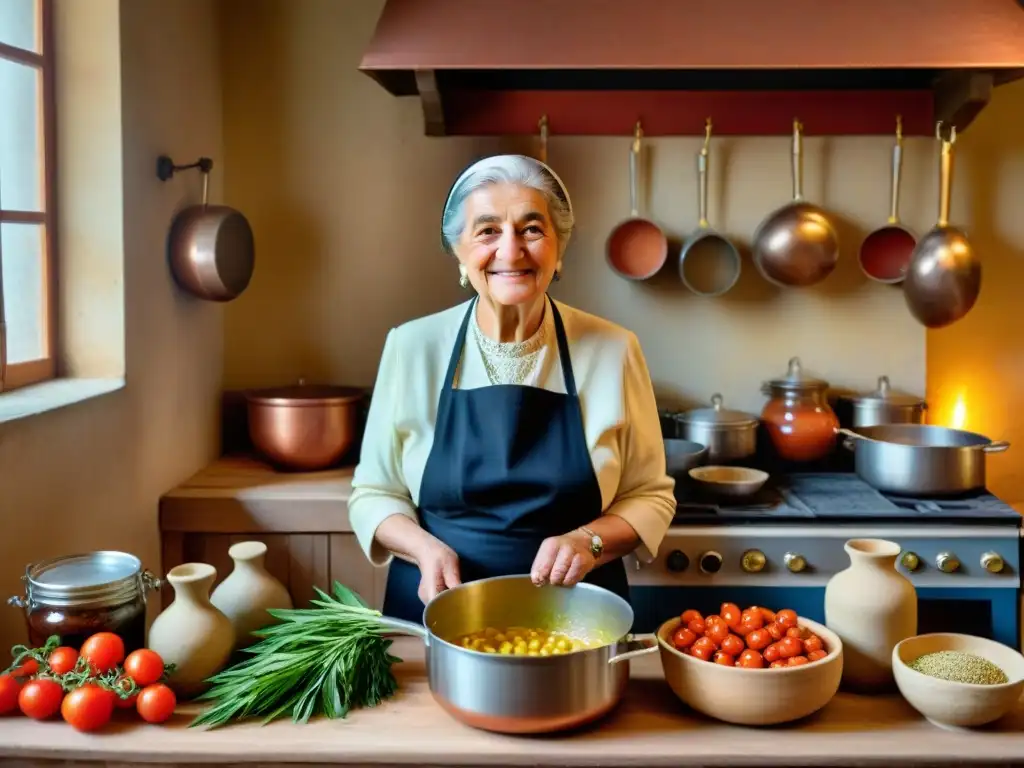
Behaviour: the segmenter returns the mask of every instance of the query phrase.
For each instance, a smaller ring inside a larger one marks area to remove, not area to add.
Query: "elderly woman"
[[[554,301],[546,295],[551,281],[559,279],[575,220],[569,196],[558,176],[547,165],[523,155],[485,157],[462,173],[450,191],[442,217],[442,244],[458,261],[461,285],[477,294],[459,306],[397,326],[387,335],[348,508],[352,527],[371,562],[390,566],[383,611],[397,618],[421,621],[423,606],[442,590],[479,578],[529,573],[536,584],[571,585],[584,580],[629,598],[623,556],[635,551],[647,561],[653,559],[674,514],[673,480],[666,475],[663,442],[649,373],[636,336],[619,326]]]

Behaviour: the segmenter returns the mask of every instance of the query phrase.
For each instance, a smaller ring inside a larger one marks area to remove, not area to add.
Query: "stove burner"
[[[988,492],[948,499],[918,499],[884,494],[876,490],[852,473],[804,473],[777,477],[752,498],[740,501],[703,499],[686,486],[677,488],[677,509],[675,523],[794,523],[815,519],[833,522],[862,522],[869,519],[888,522],[929,522],[983,524],[1020,523],[1020,515],[1011,507]]]

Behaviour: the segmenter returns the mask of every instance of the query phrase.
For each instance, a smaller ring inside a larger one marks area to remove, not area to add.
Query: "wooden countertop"
[[[348,533],[347,502],[351,494],[352,467],[312,473],[279,473],[265,463],[249,457],[223,457],[163,496],[160,501],[160,528],[161,532],[244,533]]]
[[[602,722],[581,732],[543,737],[510,737],[474,730],[452,719],[434,703],[427,687],[419,642],[403,637],[395,642],[395,653],[407,660],[396,668],[401,688],[399,695],[379,708],[354,712],[347,720],[321,720],[302,726],[281,721],[264,727],[248,723],[211,731],[188,729],[188,708],[162,726],[141,725],[129,715],[96,735],[79,734],[61,722],[35,722],[18,717],[0,718],[0,761],[61,761],[178,764],[198,763],[274,765],[278,764],[558,766],[796,766],[953,766],[1019,762],[1024,756],[1024,707],[996,727],[971,733],[951,733],[928,724],[898,696],[868,697],[840,694],[821,712],[796,725],[759,729],[730,726],[695,715],[675,699],[661,677],[660,663],[655,656],[633,661],[633,678],[621,706]]]

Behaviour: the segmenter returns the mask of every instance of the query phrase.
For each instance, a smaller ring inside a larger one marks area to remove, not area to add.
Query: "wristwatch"
[[[603,553],[604,549],[604,543],[602,538],[590,529],[581,525],[579,529],[590,537],[590,551],[595,560],[599,559]]]

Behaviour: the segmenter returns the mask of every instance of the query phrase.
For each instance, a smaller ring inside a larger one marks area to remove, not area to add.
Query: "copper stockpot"
[[[301,381],[296,385],[246,392],[249,434],[255,448],[273,463],[285,468],[301,471],[322,470],[336,464],[352,446],[357,436],[360,406],[366,394],[361,390],[349,387],[317,385],[308,385]]]

